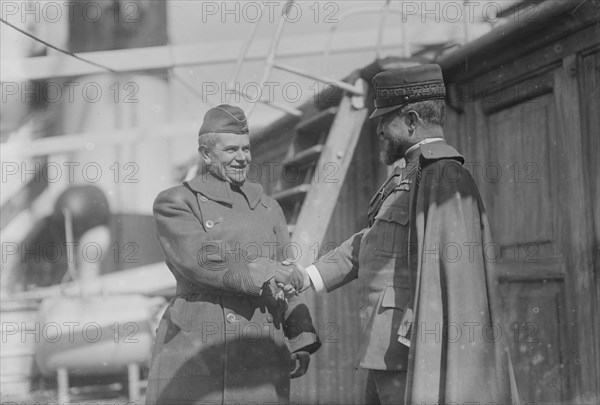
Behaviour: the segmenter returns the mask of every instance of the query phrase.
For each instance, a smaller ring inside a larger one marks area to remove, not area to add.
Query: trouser
[[[406,387],[407,371],[402,371],[368,370],[367,383],[365,388],[364,401],[364,405],[400,405],[404,404],[404,396]]]

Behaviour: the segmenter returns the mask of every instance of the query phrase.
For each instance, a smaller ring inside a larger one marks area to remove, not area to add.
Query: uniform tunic
[[[411,287],[414,282],[409,267],[409,225],[411,186],[415,179],[416,171],[403,170],[397,167],[371,201],[369,213],[369,226],[342,243],[339,248],[320,258],[315,264],[322,278],[328,293],[357,278],[359,283],[359,313],[362,332],[357,362],[359,367],[375,370],[407,370],[409,347],[398,341],[398,335],[405,312],[413,294]]]
[[[313,353],[320,345],[306,306],[298,297],[287,301],[275,297],[272,279],[278,262],[293,256],[284,216],[278,204],[263,193],[260,185],[245,182],[240,188],[207,174],[202,174],[182,185],[163,191],[157,197],[154,206],[158,237],[165,254],[167,264],[177,281],[177,295],[170,303],[159,325],[149,373],[146,404],[288,403],[289,399],[290,376],[290,352],[305,350]]]
[[[397,391],[397,403],[486,403],[507,403],[516,398],[516,392],[511,394],[509,375],[509,361],[506,342],[494,334],[500,325],[491,258],[485,254],[491,243],[490,231],[482,201],[471,175],[462,167],[463,157],[441,140],[419,146],[407,159],[406,173],[395,172],[372,202],[369,227],[354,235],[338,248],[314,263],[327,291],[331,291],[357,278],[362,283],[361,316],[363,331],[358,362],[361,367],[376,370],[407,370],[406,392]]]

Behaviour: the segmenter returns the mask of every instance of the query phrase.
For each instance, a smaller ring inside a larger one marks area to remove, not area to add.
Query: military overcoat
[[[306,306],[299,298],[283,300],[274,295],[273,278],[277,263],[296,254],[290,240],[284,216],[277,202],[263,193],[260,185],[246,182],[239,188],[205,173],[181,185],[161,192],[155,200],[154,207],[158,237],[165,254],[167,264],[177,281],[177,295],[170,303],[159,324],[148,380],[146,404],[267,403],[287,403],[289,399],[290,375],[290,352],[302,350],[314,352],[320,345]]]

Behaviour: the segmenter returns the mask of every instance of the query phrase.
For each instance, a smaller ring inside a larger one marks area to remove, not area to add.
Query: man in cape
[[[516,400],[505,337],[500,327],[495,282],[491,268],[493,256],[488,220],[477,188],[469,172],[462,165],[465,159],[445,142],[442,128],[445,109],[445,87],[440,66],[433,64],[414,67],[384,71],[374,77],[376,108],[370,118],[379,118],[377,133],[387,143],[382,157],[385,164],[393,165],[403,158],[407,165],[403,168],[397,167],[371,201],[368,213],[369,226],[351,237],[308,268],[293,270],[301,274],[302,285],[287,285],[287,292],[312,286],[317,292],[330,292],[357,278],[361,284],[360,315],[362,330],[358,366],[368,370],[364,401],[368,404],[510,403]]]

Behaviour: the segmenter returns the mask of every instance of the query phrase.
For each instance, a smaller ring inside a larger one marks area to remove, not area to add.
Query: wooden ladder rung
[[[285,202],[300,197],[304,197],[310,188],[310,184],[302,184],[297,186],[274,193],[271,197],[280,202]]]
[[[337,113],[339,107],[335,106],[326,109],[312,116],[307,119],[300,122],[295,128],[296,132],[299,134],[305,134],[318,132],[324,128],[329,129]]]
[[[302,167],[308,164],[317,160],[323,150],[324,145],[320,144],[317,144],[303,151],[288,159],[283,162],[284,166],[290,166],[294,165]]]

